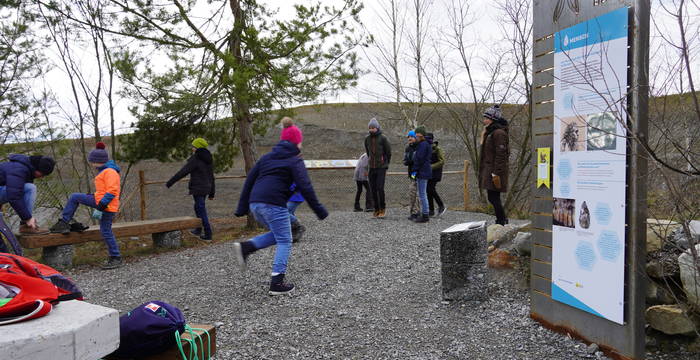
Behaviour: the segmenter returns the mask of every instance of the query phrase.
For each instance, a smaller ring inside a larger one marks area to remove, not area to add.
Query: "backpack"
[[[0,300],[0,325],[9,324],[44,316],[52,310],[52,306],[61,301],[74,300],[82,300],[82,293],[76,284],[56,270],[48,266],[20,256],[7,253],[0,253],[0,289],[4,294]]]
[[[185,329],[185,319],[181,311],[176,307],[161,301],[151,301],[141,305],[124,315],[120,317],[120,346],[111,356],[122,358],[144,357],[160,353],[175,345],[178,337]]]

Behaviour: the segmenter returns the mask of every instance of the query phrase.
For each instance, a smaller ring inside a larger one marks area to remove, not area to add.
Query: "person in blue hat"
[[[415,131],[412,130],[407,133],[407,144],[405,148],[403,163],[407,167],[407,171],[409,179],[409,189],[408,193],[409,205],[410,206],[408,219],[414,221],[420,214],[420,205],[417,194],[417,186],[416,175],[413,169],[414,157],[417,144]]]

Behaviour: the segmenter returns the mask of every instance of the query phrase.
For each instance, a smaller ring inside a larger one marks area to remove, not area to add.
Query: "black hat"
[[[30,156],[30,162],[35,169],[40,172],[45,176],[49,175],[53,172],[55,165],[55,161],[51,157],[43,156]]]

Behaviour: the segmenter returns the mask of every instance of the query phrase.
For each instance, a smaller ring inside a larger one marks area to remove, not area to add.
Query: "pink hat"
[[[280,136],[280,140],[285,140],[297,145],[303,142],[303,136],[300,129],[294,125],[283,129]]]

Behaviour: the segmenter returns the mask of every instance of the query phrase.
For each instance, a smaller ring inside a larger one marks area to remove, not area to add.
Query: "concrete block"
[[[41,318],[10,325],[0,326],[0,349],[4,358],[18,360],[91,360],[98,359],[116,350],[119,345],[119,315],[117,310],[91,304],[81,301],[74,300],[59,303],[49,314]]]
[[[59,270],[63,270],[72,267],[72,261],[75,251],[73,245],[61,245],[59,246],[51,246],[42,248],[42,262],[47,265]]]
[[[440,248],[441,252],[442,280],[442,291],[443,299],[450,300],[480,300],[485,298],[486,279],[487,269],[486,265],[487,257],[486,227],[484,222],[475,222],[455,225],[441,232]]]
[[[485,300],[487,296],[486,292],[487,286],[487,266],[485,262],[481,264],[442,264],[442,297],[446,300],[466,300],[470,301],[477,300]]]
[[[152,234],[153,243],[155,247],[166,248],[177,248],[181,247],[182,243],[182,232],[178,230],[179,231],[172,231],[157,233]]]

